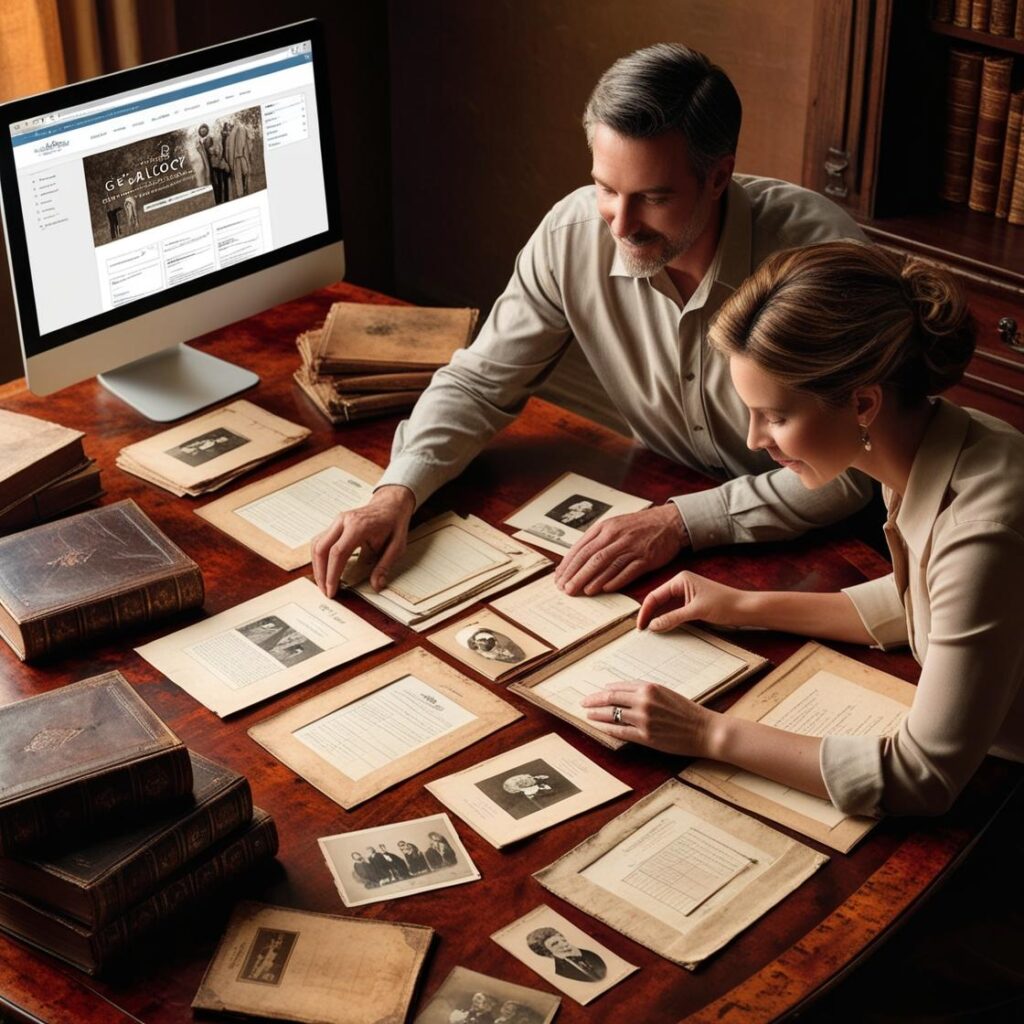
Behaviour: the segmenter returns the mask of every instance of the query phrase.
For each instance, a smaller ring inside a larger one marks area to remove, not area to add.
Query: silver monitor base
[[[113,394],[154,422],[169,422],[183,417],[224,399],[258,383],[259,375],[218,358],[181,344],[98,376],[99,381]]]

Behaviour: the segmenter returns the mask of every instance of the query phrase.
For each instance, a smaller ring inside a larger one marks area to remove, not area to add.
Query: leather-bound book
[[[202,604],[204,593],[200,568],[162,533],[130,499],[0,538],[0,633],[22,659],[31,660],[56,651],[78,648],[90,639],[154,621]]]
[[[303,367],[293,373],[295,381],[323,415],[336,425],[355,420],[407,410],[414,406],[422,391],[390,391],[378,393],[342,394],[331,382],[331,378],[326,376],[314,376]]]
[[[31,416],[0,410],[0,513],[87,462],[82,443],[83,433]]]
[[[1024,147],[1019,146],[1009,207],[1008,222],[1014,225],[1024,225]],[[1022,132],[1024,132],[1024,121],[1022,121]]]
[[[1013,36],[1018,39],[1024,39],[1024,4],[1018,0],[1014,21]]]
[[[935,21],[946,23],[951,23],[953,19],[954,7],[954,0],[935,0],[932,9],[932,16]]]
[[[947,85],[947,114],[942,183],[940,193],[941,197],[952,202],[965,202],[968,197],[978,112],[983,56],[980,52],[953,48],[950,52]]]
[[[971,24],[972,4],[972,0],[954,0],[953,24],[959,27],[969,28]]]
[[[433,308],[340,302],[333,305],[320,332],[320,344],[314,355],[312,368],[316,374],[339,373],[366,373],[392,371],[434,370],[448,363],[453,353],[469,344],[478,314],[478,310],[466,308]]]
[[[187,796],[194,786],[188,750],[116,670],[0,707],[0,856],[15,855],[39,846],[87,841],[95,836],[98,828],[151,808],[154,802]]]
[[[1018,157],[1022,120],[1024,116],[1024,89],[1011,94],[999,184],[995,212],[996,217],[1005,219],[1008,215]]]
[[[1013,57],[985,56],[983,64],[977,131],[968,206],[973,210],[985,213],[993,213],[995,209],[1002,161],[1002,150],[1006,132]]]
[[[970,28],[975,31],[986,33],[989,31],[990,13],[992,0],[971,0]]]
[[[1015,14],[1015,0],[991,0],[991,6],[987,31],[992,34],[1009,38],[1013,33]]]
[[[271,816],[255,807],[252,820],[186,865],[149,896],[106,924],[92,928],[37,905],[7,890],[0,889],[0,929],[91,974],[97,974],[134,944],[183,911],[197,907],[240,878],[253,867],[273,857],[278,847],[277,831]]]
[[[104,494],[100,479],[100,468],[90,463],[57,480],[0,513],[0,535],[29,527],[35,523],[55,517],[96,500]]]
[[[246,778],[190,751],[193,779],[193,793],[187,804],[174,805],[155,818],[85,843],[69,851],[53,856],[20,859],[0,858],[0,886],[30,901],[77,920],[90,927],[101,925],[124,913],[130,907],[153,893],[162,882],[210,847],[252,819],[251,789]]]

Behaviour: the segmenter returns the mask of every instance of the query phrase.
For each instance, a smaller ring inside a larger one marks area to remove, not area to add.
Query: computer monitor
[[[104,385],[155,421],[171,421],[239,391],[259,380],[255,374],[184,345],[184,341],[344,277],[344,259],[323,38],[317,22],[307,21],[0,105],[0,194],[28,388],[41,396],[100,373]]]

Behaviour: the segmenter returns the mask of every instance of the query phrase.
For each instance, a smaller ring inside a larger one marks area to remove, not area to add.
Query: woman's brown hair
[[[853,241],[835,241],[777,253],[768,258],[721,307],[709,330],[709,342],[721,352],[746,356],[782,384],[813,394],[828,404],[842,404],[857,388],[877,384],[891,386],[903,402],[912,403],[958,383],[974,351],[975,330],[963,293],[948,273],[914,258],[901,261],[875,246]]]

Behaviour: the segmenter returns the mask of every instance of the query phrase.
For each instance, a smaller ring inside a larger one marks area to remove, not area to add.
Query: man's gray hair
[[[616,61],[603,75],[589,98],[583,118],[588,144],[592,145],[594,130],[598,124],[606,125],[618,134],[631,138],[652,138],[675,130],[683,134],[694,172],[702,183],[716,160],[736,152],[742,114],[741,101],[728,75],[704,55],[681,44],[661,43],[637,51]]]

